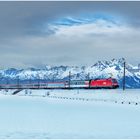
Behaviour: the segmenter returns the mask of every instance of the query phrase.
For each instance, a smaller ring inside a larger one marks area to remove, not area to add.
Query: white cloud
[[[54,26],[55,30],[55,34],[51,35],[48,39],[48,43],[59,48],[59,51],[63,53],[61,54],[71,55],[71,57],[76,58],[81,58],[81,62],[79,59],[77,63],[82,63],[82,61],[85,65],[87,61],[87,63],[92,63],[92,60],[104,59],[108,59],[116,57],[118,58],[121,57],[126,57],[129,61],[133,62],[132,59],[137,61],[138,63],[139,59],[139,55],[140,47],[139,48],[140,40],[140,29],[138,28],[134,28],[131,26],[126,25],[128,24],[118,24],[111,22],[113,21],[99,19],[92,23],[81,24],[69,26],[63,25],[56,25],[58,26],[53,25],[49,26],[53,29]],[[68,53],[71,52],[74,51],[74,53],[70,54]],[[64,52],[65,48],[67,52]]]
[[[49,28],[55,32],[55,35],[60,36],[75,36],[77,33],[77,35],[84,36],[92,34],[98,35],[103,34],[108,35],[112,34],[110,35],[121,34],[119,33],[124,34],[130,33],[133,34],[133,32],[136,33],[138,33],[136,29],[132,28],[129,27],[129,26],[118,24],[113,23],[110,21],[105,20],[101,19],[98,20],[94,21],[96,22],[83,24],[82,23],[77,25],[74,24],[73,26],[61,25],[49,25]]]
[[[62,25],[50,25],[48,29],[54,30],[54,33],[48,36],[37,36],[19,37],[11,40],[10,45],[10,50],[14,49],[8,53],[7,52],[8,56],[0,55],[0,60],[5,61],[4,66],[9,65],[9,59],[12,61],[10,65],[13,67],[17,67],[18,64],[20,67],[24,67],[39,66],[47,64],[54,65],[93,65],[96,61],[105,59],[110,60],[108,59],[124,57],[129,61],[133,63],[136,59],[138,63],[140,56],[139,58],[140,46],[139,48],[140,40],[140,28],[134,28],[130,26],[123,24],[124,25],[114,23],[106,20],[96,20],[96,22],[83,24],[75,24],[70,26]],[[2,50],[4,51],[5,46]]]

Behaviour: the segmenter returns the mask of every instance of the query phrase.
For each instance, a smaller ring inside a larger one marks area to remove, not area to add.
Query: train
[[[119,87],[119,85],[116,79],[114,78],[110,78],[106,79],[99,79],[83,80],[73,80],[57,82],[56,81],[54,82],[44,82],[44,83],[42,82],[26,84],[0,84],[0,88],[3,89],[18,89],[16,88],[23,89],[94,89],[103,88],[114,89]]]

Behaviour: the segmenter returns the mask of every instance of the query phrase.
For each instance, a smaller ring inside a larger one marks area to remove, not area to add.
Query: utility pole
[[[29,78],[29,89],[32,88],[31,82],[31,78]]]
[[[38,90],[40,86],[40,77],[38,73]]]
[[[17,78],[17,88],[19,88],[19,75]]]
[[[90,78],[90,72],[89,74],[88,72],[86,80],[87,79],[89,82]]]
[[[9,86],[9,81],[7,77],[6,82],[6,88],[10,87]]]
[[[125,90],[125,75],[126,63],[124,59],[124,65],[123,78],[123,90]]]
[[[87,84],[89,85],[88,88],[90,88],[90,80],[91,82],[90,77],[90,73],[88,73],[87,77],[88,75],[87,79],[89,83]]]
[[[69,88],[70,90],[70,86],[71,78],[71,72],[69,70]]]
[[[55,80],[54,78],[55,78],[53,74],[53,83]]]

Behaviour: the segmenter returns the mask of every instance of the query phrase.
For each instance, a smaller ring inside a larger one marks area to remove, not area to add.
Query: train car
[[[53,88],[51,89],[56,88],[60,89],[58,88],[62,89],[60,88],[66,88],[67,86],[67,82],[48,82],[47,84],[47,88]]]
[[[90,83],[90,88],[118,88],[119,86],[117,80],[113,78],[109,78],[107,79],[99,79],[91,80]]]
[[[89,88],[89,81],[81,80],[74,80],[70,81],[70,88]]]

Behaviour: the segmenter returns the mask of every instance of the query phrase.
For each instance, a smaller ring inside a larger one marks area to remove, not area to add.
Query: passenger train
[[[6,89],[4,88],[13,89],[18,89],[16,88],[25,89],[83,89],[81,88],[85,89],[89,89],[104,88],[108,88],[112,89],[120,87],[119,86],[119,85],[116,79],[112,78],[107,78],[109,79],[100,79],[84,80],[74,80],[58,82],[46,82],[42,83],[42,82],[26,84],[0,84],[0,88],[3,89],[1,88]]]

